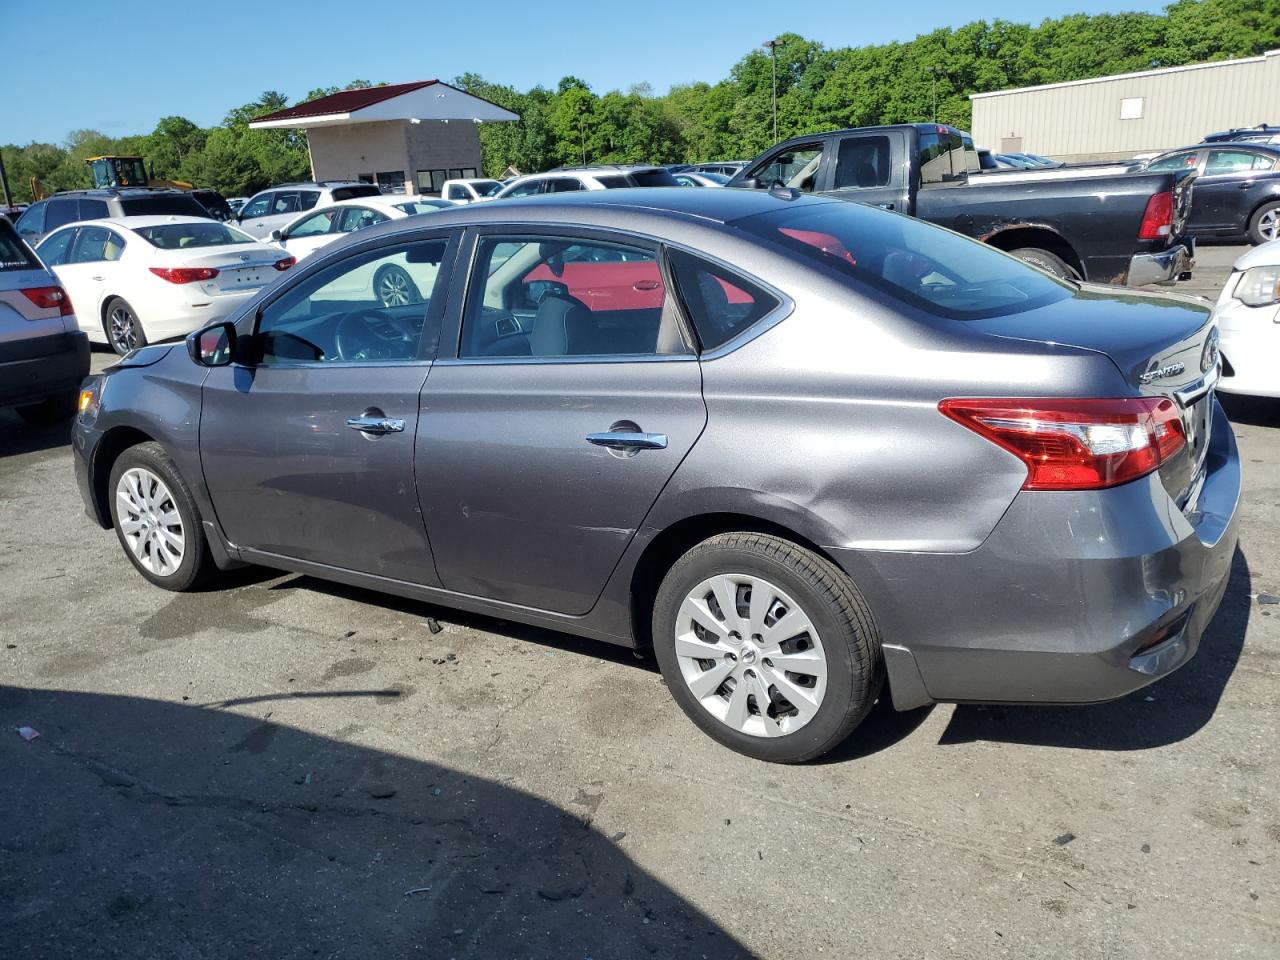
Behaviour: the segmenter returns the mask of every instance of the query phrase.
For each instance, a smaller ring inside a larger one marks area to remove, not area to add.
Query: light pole
[[[777,113],[777,90],[776,57],[777,48],[782,45],[782,41],[776,38],[763,42],[762,47],[771,50],[772,82],[772,106],[773,140],[775,144],[778,140]]]
[[[933,107],[932,114],[933,123],[937,123],[937,99],[936,82],[939,68],[935,65],[929,67],[931,80],[931,91]]]

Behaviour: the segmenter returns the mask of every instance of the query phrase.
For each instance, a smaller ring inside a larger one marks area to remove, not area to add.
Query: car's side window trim
[[[371,369],[393,365],[398,367],[408,364],[430,364],[438,361],[446,330],[447,316],[440,313],[449,306],[454,279],[461,232],[458,228],[436,228],[408,235],[400,234],[346,246],[341,250],[318,256],[306,270],[236,319],[235,325],[239,334],[248,338],[255,337],[264,311],[297,287],[342,258],[361,256],[385,248],[443,239],[447,242],[439,269],[444,278],[437,278],[435,290],[442,295],[431,298],[424,324],[424,332],[428,329],[434,317],[440,316],[441,332],[435,339],[435,351],[428,357],[427,338],[420,335],[416,359],[379,362],[361,361],[304,361],[274,362],[269,364],[247,363],[240,359],[235,360],[236,365],[252,369],[259,367],[274,369],[297,368],[338,368],[357,367]]]
[[[548,364],[685,362],[698,360],[698,341],[690,333],[691,325],[682,305],[673,293],[672,279],[665,265],[664,241],[652,236],[599,226],[517,221],[487,224],[467,229],[450,287],[448,312],[444,319],[436,362],[449,365]],[[667,354],[589,354],[545,357],[529,356],[461,357],[461,350],[466,308],[472,294],[480,242],[488,236],[565,236],[577,240],[596,240],[603,243],[627,245],[652,250],[668,294],[675,303],[678,324],[687,352]]]

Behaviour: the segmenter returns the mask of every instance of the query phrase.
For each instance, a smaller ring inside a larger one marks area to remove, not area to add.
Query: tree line
[[[932,31],[906,42],[833,49],[794,33],[781,34],[776,50],[778,134],[780,138],[824,129],[934,120],[967,129],[971,118],[968,94],[1254,55],[1280,47],[1280,0],[1175,0],[1160,13],[1075,14],[1028,25],[995,19]],[[583,80],[567,75],[553,90],[539,85],[524,92],[468,72],[453,84],[520,114],[520,122],[480,125],[485,174],[499,176],[510,167],[525,173],[579,163],[667,162],[749,158],[773,143],[772,68],[770,52],[760,48],[744,55],[720,82],[679,84],[660,96],[648,84],[597,94]],[[112,139],[95,130],[74,130],[64,144],[4,145],[3,152],[15,201],[30,200],[29,181],[34,175],[47,192],[90,185],[86,156],[114,153],[144,155],[156,176],[188,181],[232,196],[247,195],[271,184],[310,176],[305,137],[299,130],[249,130],[251,118],[289,106],[287,96],[270,90],[259,99],[231,110],[220,124],[205,129],[180,116],[164,117],[151,133]],[[338,91],[336,87],[310,91],[303,101]],[[342,90],[372,85],[358,79]]]

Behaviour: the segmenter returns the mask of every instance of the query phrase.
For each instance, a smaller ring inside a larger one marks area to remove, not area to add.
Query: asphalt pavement
[[[1241,544],[1226,597],[1193,662],[1171,677],[1117,703],[1081,708],[939,706],[898,715],[881,704],[840,753],[812,766],[776,767],[739,757],[702,736],[672,703],[653,665],[609,646],[289,575],[243,570],[212,591],[177,596],[151,587],[126,563],[115,537],[86,520],[73,481],[65,429],[35,430],[0,412],[0,958],[567,958],[961,958],[1272,957],[1280,955],[1280,692],[1280,564],[1280,402],[1228,400],[1247,476]],[[1240,248],[1204,247],[1190,292],[1213,296]]]

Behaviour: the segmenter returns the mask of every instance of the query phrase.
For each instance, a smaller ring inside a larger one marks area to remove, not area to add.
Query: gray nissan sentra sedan
[[[485,204],[385,224],[352,235],[267,287],[234,318],[177,344],[145,347],[85,385],[74,433],[76,475],[91,518],[116,530],[126,557],[154,585],[179,591],[237,563],[262,564],[653,651],[676,701],[709,736],[754,758],[793,763],[826,753],[854,731],[884,687],[899,710],[939,701],[1083,703],[1124,696],[1190,660],[1223,594],[1236,542],[1241,476],[1233,434],[1213,393],[1219,365],[1210,311],[1188,302],[1060,281],[989,247],[918,220],[849,202],[761,192],[644,189]]]

